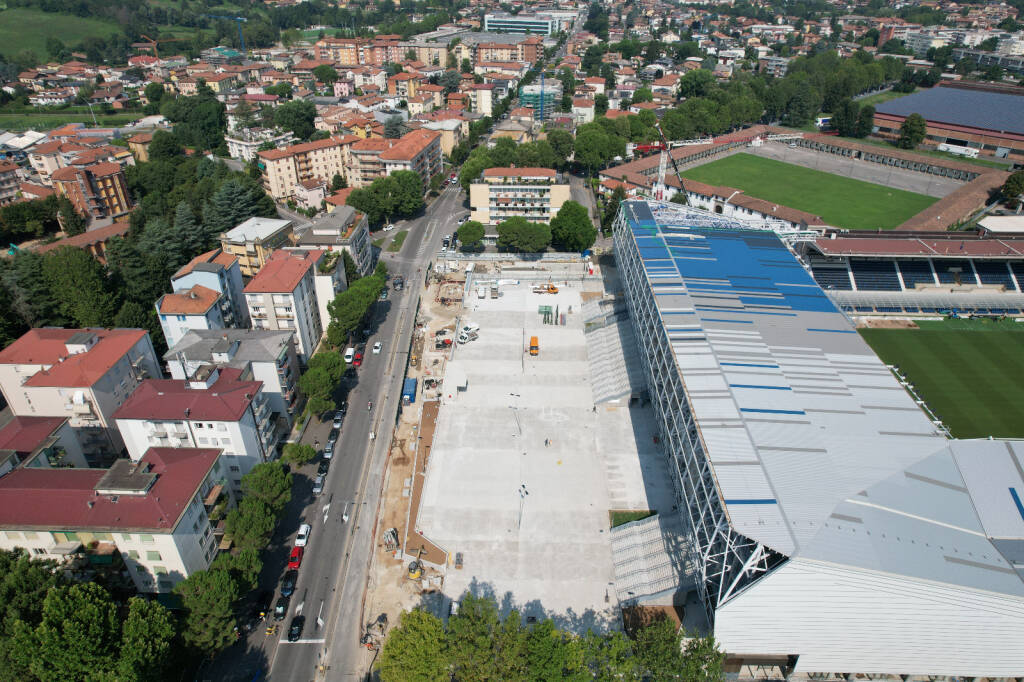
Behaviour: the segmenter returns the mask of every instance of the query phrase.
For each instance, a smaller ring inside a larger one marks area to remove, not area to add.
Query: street
[[[200,671],[197,679],[250,681],[264,674],[274,681],[342,680],[363,678],[373,655],[358,643],[364,627],[361,610],[370,558],[377,539],[373,535],[387,452],[400,403],[401,389],[424,273],[440,246],[442,235],[455,231],[457,218],[467,213],[462,204],[464,195],[457,186],[445,189],[421,217],[397,224],[410,232],[399,254],[381,253],[391,275],[406,277],[406,287],[401,291],[389,290],[389,300],[375,303],[363,366],[349,369],[339,393],[347,392],[348,408],[323,492],[314,497],[311,486],[319,459],[294,471],[293,497],[265,555],[259,590],[273,590],[276,599],[296,530],[302,522],[313,525],[288,612],[274,636],[265,634],[265,622]],[[331,430],[330,415],[324,424],[314,420],[303,434],[302,443],[324,445]],[[298,642],[287,642],[287,629],[296,615],[305,616],[305,626]],[[372,354],[368,349],[378,340],[384,345],[380,354]]]

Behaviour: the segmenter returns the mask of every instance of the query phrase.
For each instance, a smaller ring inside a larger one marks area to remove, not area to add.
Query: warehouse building
[[[848,679],[848,675],[1019,677],[1024,667],[1024,504],[1024,442],[946,440],[776,234],[716,214],[667,203],[625,201],[615,225],[615,254],[653,405],[658,418],[694,573],[694,586],[716,637],[732,666],[768,666],[787,678]]]

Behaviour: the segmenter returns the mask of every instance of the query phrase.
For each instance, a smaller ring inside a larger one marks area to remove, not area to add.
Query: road
[[[263,673],[274,682],[363,679],[372,659],[372,654],[358,645],[363,628],[361,612],[369,562],[376,539],[373,535],[387,451],[400,403],[401,387],[425,270],[440,247],[442,235],[455,231],[457,218],[469,212],[463,207],[464,193],[450,187],[418,218],[396,225],[410,231],[400,253],[381,255],[392,275],[403,275],[408,283],[402,292],[391,291],[387,302],[378,302],[366,348],[379,341],[384,345],[380,355],[367,352],[363,366],[349,372],[338,392],[347,395],[349,405],[323,493],[316,498],[311,492],[317,461],[294,472],[293,498],[265,555],[259,590],[274,590],[275,600],[296,529],[303,522],[313,526],[286,619],[279,622],[279,632],[269,637],[261,626],[202,670],[197,679],[248,682]],[[301,441],[312,445],[325,443],[332,428],[330,422],[310,424]],[[287,642],[287,628],[296,615],[306,616],[305,626],[298,643]]]

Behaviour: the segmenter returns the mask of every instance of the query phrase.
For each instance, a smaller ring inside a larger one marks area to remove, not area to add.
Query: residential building
[[[346,205],[339,205],[326,215],[315,220],[299,239],[298,245],[302,247],[322,249],[329,252],[346,251],[352,259],[360,276],[370,275],[374,267],[373,250],[366,215]],[[344,267],[339,275],[344,278]],[[346,287],[348,283],[343,281],[341,287]],[[328,319],[322,315],[322,320]]]
[[[364,39],[354,38],[349,39],[341,38],[322,38],[315,43],[317,58],[321,60],[328,60],[337,64],[354,66],[361,64],[360,55],[361,47],[368,41]]]
[[[217,553],[218,540],[207,514],[221,498],[219,449],[152,448],[137,461],[118,459],[110,469],[48,468],[21,467],[0,478],[0,549],[25,548],[31,557],[70,562],[87,552],[117,549],[139,593],[169,593],[177,583],[198,571],[208,569]]]
[[[5,161],[0,161],[0,205],[11,203],[17,198],[19,189],[18,166],[13,163]]]
[[[319,210],[327,196],[327,190],[328,184],[326,180],[319,178],[312,178],[305,180],[299,181],[294,187],[292,195],[297,206],[303,209],[314,209]]]
[[[279,150],[287,147],[288,143],[294,139],[294,135],[289,132],[279,133],[272,129],[260,128],[238,130],[224,138],[231,158],[247,162],[251,161],[257,157],[259,149],[264,143],[269,142]],[[269,167],[271,164],[264,161],[265,165]]]
[[[425,129],[439,132],[441,136],[439,141],[441,153],[446,156],[449,156],[454,148],[460,143],[463,138],[462,130],[463,126],[462,120],[455,118],[445,119],[425,122],[422,126]]]
[[[442,156],[440,142],[441,132],[422,129],[412,131],[402,136],[397,143],[382,152],[379,158],[383,162],[386,176],[398,171],[415,171],[420,175],[423,185],[423,191],[426,192],[431,178],[442,170]]]
[[[274,252],[261,270],[243,289],[254,329],[288,330],[294,333],[297,354],[303,364],[307,363],[320,341],[323,330],[314,280],[317,268],[327,253],[321,250],[297,251],[280,249]]]
[[[562,84],[554,79],[548,79],[544,85],[538,84],[531,84],[520,87],[519,92],[520,106],[532,108],[536,120],[544,120],[558,110],[562,96]]]
[[[0,476],[19,466],[27,466],[49,468],[87,468],[89,465],[76,435],[65,417],[37,417],[13,416],[7,424],[0,428]]]
[[[491,83],[482,83],[478,84],[474,84],[468,89],[467,93],[470,99],[470,109],[474,112],[487,116],[491,116],[493,109],[495,84]]]
[[[152,447],[192,448],[213,447],[221,449],[225,476],[234,492],[240,491],[240,479],[257,464],[274,458],[278,427],[268,400],[263,394],[261,381],[242,379],[242,371],[234,368],[219,369],[212,365],[201,365],[186,380],[166,379],[144,381],[114,415],[130,458],[137,461]]]
[[[153,133],[139,133],[127,139],[128,147],[138,162],[149,162],[148,149],[149,145],[152,141]]]
[[[558,21],[551,16],[542,14],[532,15],[521,14],[513,15],[503,12],[485,13],[483,31],[488,32],[527,33],[539,35],[550,35],[558,31]]]
[[[203,286],[199,284],[195,284],[188,288],[162,295],[155,304],[163,332],[168,345],[173,345],[188,331],[194,329],[223,329],[226,325],[223,313],[224,309],[230,310],[230,301],[218,291]]]
[[[221,310],[225,326],[244,328],[249,326],[248,312],[242,291],[243,287],[243,280],[237,256],[216,248],[196,257],[177,271],[170,279],[174,291],[188,290],[197,284],[222,294]]]
[[[256,153],[265,167],[263,178],[264,186],[268,193],[278,201],[293,196],[295,186],[303,180],[318,179],[330,182],[335,174],[345,176],[348,163],[348,152],[349,142],[331,137],[325,139]]]
[[[277,419],[284,419],[290,428],[297,409],[301,407],[301,393],[298,387],[300,368],[293,334],[287,331],[244,329],[226,329],[222,330],[194,330],[187,333],[163,355],[172,379],[184,380],[191,376],[203,365],[213,365],[219,368],[233,368],[241,371],[240,380],[262,382],[262,391]]]
[[[558,174],[554,170],[543,168],[524,168],[506,167],[485,169],[478,181],[470,184],[470,195],[471,219],[487,225],[493,225],[513,217],[521,217],[534,222],[549,223],[564,203],[571,198],[569,183],[560,181]]]
[[[788,65],[791,58],[774,56],[765,56],[758,59],[758,70],[762,73],[774,77],[781,78],[785,76],[788,70]]]
[[[31,329],[0,353],[0,389],[12,412],[18,416],[43,416],[67,418],[79,437],[86,458],[92,465],[120,450],[122,441],[112,418],[113,414],[144,379],[161,376],[160,367],[148,334],[141,329],[97,329],[83,330],[52,328]]]
[[[52,242],[38,246],[32,249],[38,253],[44,253],[67,246],[83,249],[101,263],[106,264],[106,249],[109,242],[115,237],[124,237],[132,229],[129,221],[115,222],[109,225],[89,230],[79,234],[62,238]]]
[[[292,224],[291,220],[253,217],[220,236],[222,251],[237,258],[241,274],[244,278],[250,278],[256,275],[274,250],[291,243],[293,236]]]
[[[386,175],[385,165],[381,159],[381,154],[395,144],[395,140],[383,138],[366,138],[353,143],[350,149],[350,154],[352,161],[349,171],[348,180],[350,186],[354,188],[366,187],[376,179]]]
[[[134,206],[129,194],[122,166],[113,162],[105,162],[88,165],[84,167],[70,166],[54,171],[51,177],[58,195],[69,199],[77,212],[85,216],[90,222],[99,221],[114,220],[129,213]]]

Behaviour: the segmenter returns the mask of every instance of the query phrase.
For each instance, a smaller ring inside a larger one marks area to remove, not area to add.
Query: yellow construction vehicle
[[[410,580],[416,580],[422,577],[423,570],[423,566],[420,558],[424,552],[424,548],[421,546],[417,551],[415,559],[410,562],[408,569],[408,576]]]
[[[533,288],[533,293],[546,294],[557,294],[559,291],[558,287],[553,284],[549,278],[549,282],[546,284],[535,285]]]

